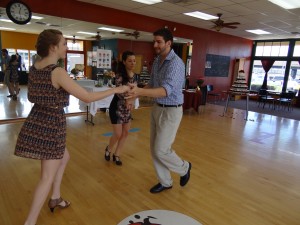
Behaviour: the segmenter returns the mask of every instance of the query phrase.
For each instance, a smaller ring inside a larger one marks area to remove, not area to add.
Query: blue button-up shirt
[[[154,88],[163,87],[166,91],[167,95],[166,97],[156,98],[156,102],[160,104],[173,105],[183,104],[183,97],[182,88],[184,84],[185,80],[185,66],[182,60],[176,54],[173,49],[172,49],[167,56],[162,64],[160,64],[160,55],[155,59],[153,64],[149,83],[148,84],[149,86]]]

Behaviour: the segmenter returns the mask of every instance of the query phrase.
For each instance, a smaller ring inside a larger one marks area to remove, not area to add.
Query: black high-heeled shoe
[[[48,206],[51,212],[53,213],[55,208],[57,207],[62,208],[60,209],[66,208],[70,206],[70,202],[65,200],[60,197],[61,198],[55,199],[49,199]],[[64,205],[61,205],[61,203],[64,203]]]
[[[121,162],[120,157],[113,154],[113,161],[114,161],[116,165],[121,166],[122,164],[122,160]]]
[[[110,161],[110,153],[111,153],[108,148],[108,145],[105,150],[105,155],[104,156],[106,161]]]

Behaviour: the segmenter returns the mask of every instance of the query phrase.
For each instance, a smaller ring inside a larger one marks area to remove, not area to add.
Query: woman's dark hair
[[[14,54],[13,56],[12,54],[9,62],[11,65],[11,63],[16,61],[17,60],[17,56]]]
[[[128,76],[127,71],[125,66],[123,62],[123,61],[127,61],[125,60],[130,56],[134,56],[135,54],[133,52],[129,51],[125,51],[124,53],[123,51],[122,57],[122,61],[118,63],[118,72],[119,76],[122,76],[122,84],[124,85],[128,83],[129,79],[129,74]]]
[[[52,29],[47,29],[45,30],[39,34],[36,45],[37,53],[39,56],[43,58],[48,56],[49,54],[49,52],[50,46],[54,46],[58,45],[62,35],[62,32],[58,30]]]
[[[172,33],[169,29],[165,28],[162,28],[158,30],[153,33],[154,36],[162,36],[165,42],[170,41],[171,41],[171,44],[173,44],[173,37]]]

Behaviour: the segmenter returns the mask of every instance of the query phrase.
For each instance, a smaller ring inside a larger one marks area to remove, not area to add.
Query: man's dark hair
[[[154,36],[162,36],[165,41],[165,42],[170,41],[171,41],[172,45],[173,43],[173,37],[172,33],[169,29],[165,28],[162,28],[158,30],[153,33]]]
[[[8,54],[8,53],[7,49],[2,49],[1,51],[4,53]]]

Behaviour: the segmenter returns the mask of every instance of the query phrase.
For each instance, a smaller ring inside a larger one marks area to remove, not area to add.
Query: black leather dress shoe
[[[189,161],[189,168],[186,174],[185,175],[180,177],[180,184],[181,186],[185,186],[188,182],[190,178],[190,171],[192,167],[192,165]]]
[[[159,182],[157,185],[153,186],[150,190],[151,193],[158,193],[163,191],[167,189],[171,189],[172,187],[173,186],[165,187],[161,184]]]

